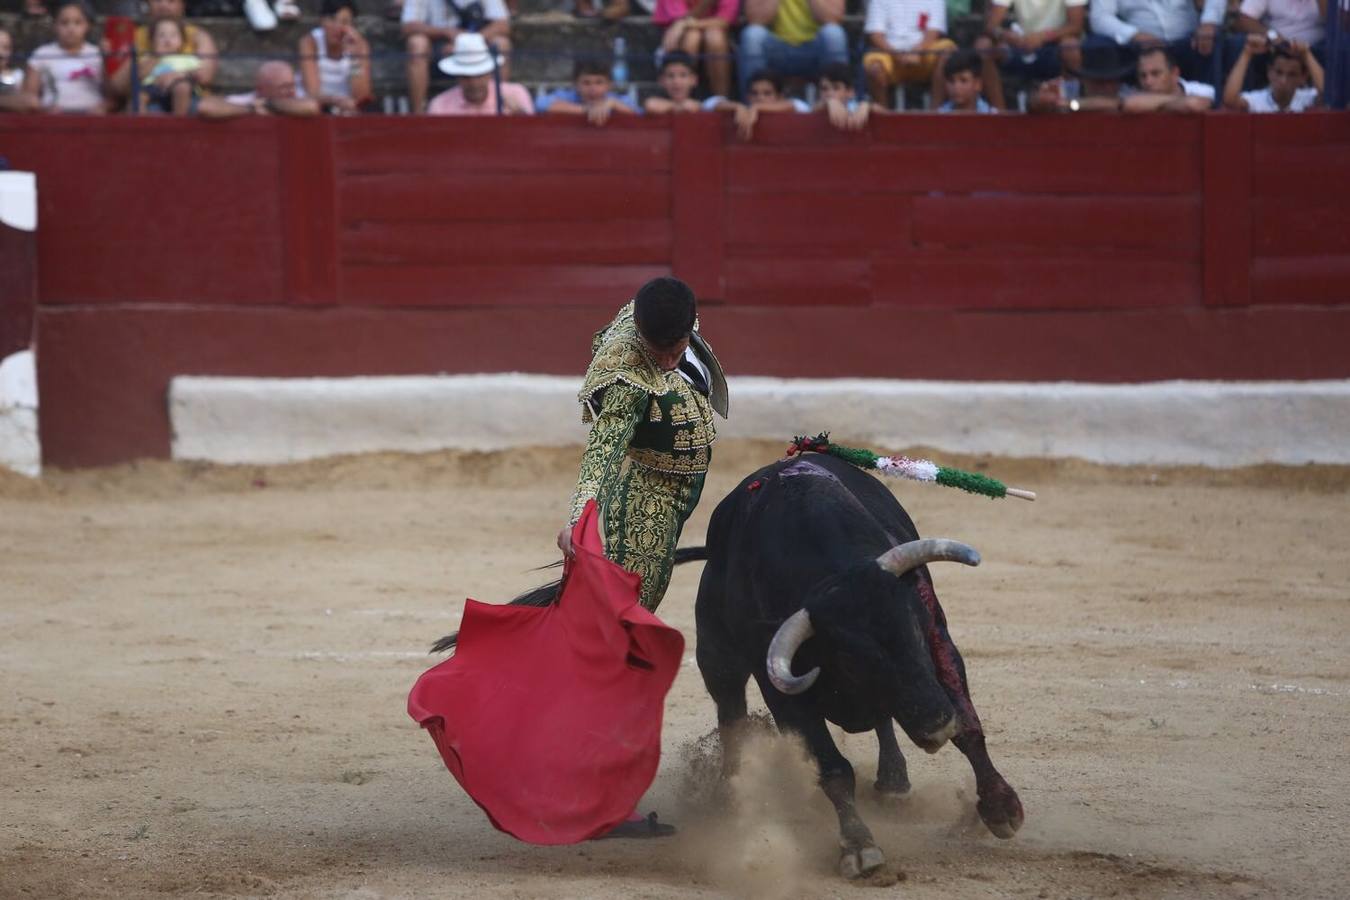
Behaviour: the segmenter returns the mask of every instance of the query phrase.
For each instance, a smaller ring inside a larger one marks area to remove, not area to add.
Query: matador
[[[588,500],[597,501],[607,557],[642,578],[640,604],[654,612],[667,590],[680,532],[699,501],[716,435],[713,411],[725,418],[728,410],[727,388],[721,366],[698,330],[696,299],[691,289],[679,279],[664,277],[647,282],[592,341],[592,358],[579,394],[583,421],[592,423],[572,499],[569,523],[558,536],[559,547],[571,556],[570,533]]]

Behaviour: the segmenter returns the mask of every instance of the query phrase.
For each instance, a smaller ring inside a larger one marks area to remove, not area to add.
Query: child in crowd
[[[22,89],[48,111],[64,113],[103,113],[107,108],[103,90],[103,66],[99,49],[87,40],[92,24],[92,16],[79,0],[63,0],[56,6],[54,20],[57,41],[38,46],[29,59]]]
[[[709,109],[733,112],[738,133],[742,140],[750,140],[760,112],[787,112],[810,113],[812,108],[803,101],[786,95],[783,76],[768,70],[761,70],[752,74],[747,83],[745,103],[738,103],[719,96],[711,98],[704,106]]]
[[[151,22],[149,69],[142,82],[144,93],[142,109],[182,116],[194,113],[200,90],[194,79],[194,74],[201,66],[201,60],[195,54],[185,53],[186,34],[183,22],[175,17],[160,17]]]
[[[657,80],[665,96],[651,96],[644,102],[644,111],[649,114],[661,114],[697,111],[714,108],[721,97],[713,97],[705,101],[698,101],[692,96],[698,82],[694,59],[682,51],[674,51],[664,55]]]
[[[981,54],[971,48],[954,51],[946,60],[942,69],[947,99],[938,108],[939,113],[968,113],[987,114],[998,113],[1002,104],[996,96],[996,105],[991,103],[983,96],[986,61],[981,58]]]
[[[306,95],[316,99],[327,110],[343,114],[355,113],[359,104],[372,97],[370,69],[370,49],[366,40],[354,27],[355,6],[353,0],[322,0],[320,8],[320,24],[299,39],[299,65],[302,84]]]
[[[816,110],[826,112],[831,125],[842,130],[856,131],[865,128],[873,105],[856,97],[852,70],[847,64],[833,63],[822,67],[818,81],[818,100]]]
[[[731,74],[731,61],[728,31],[735,23],[739,13],[739,0],[657,0],[652,20],[654,24],[665,27],[661,45],[662,51],[667,54],[681,50],[695,61],[702,60],[712,94],[725,96],[730,92]]]
[[[1255,113],[1300,112],[1320,105],[1326,74],[1307,44],[1295,41],[1280,41],[1272,47],[1266,35],[1250,33],[1237,61],[1226,80],[1223,96],[1225,107]],[[1268,52],[1272,54],[1267,68],[1268,86],[1261,90],[1241,91],[1252,57]]]
[[[612,114],[628,115],[638,113],[625,100],[613,92],[610,68],[605,62],[597,59],[578,59],[574,66],[574,87],[554,91],[539,100],[536,106],[536,111],[543,114],[584,115],[592,125],[601,126],[607,123]]]
[[[811,111],[810,106],[804,101],[790,96],[786,93],[784,76],[770,70],[762,70],[751,75],[747,85],[746,101],[750,106],[765,111],[788,111],[806,113]]]

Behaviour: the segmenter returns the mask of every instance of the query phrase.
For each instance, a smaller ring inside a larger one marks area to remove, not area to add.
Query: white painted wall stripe
[[[1224,467],[1261,463],[1350,463],[1350,381],[1286,382],[1165,382],[1125,385],[908,381],[857,379],[822,380],[745,377],[731,380],[731,419],[719,427],[722,437],[782,440],[821,430],[880,450],[922,445],[944,451],[1028,457],[1077,458],[1108,464],[1195,464]],[[373,451],[498,450],[523,446],[580,445],[586,437],[575,400],[579,378],[515,374],[324,379],[174,378],[170,394],[174,458],[231,463],[277,463]]]
[[[37,223],[37,194],[35,173],[15,171],[0,172],[0,222],[19,230],[31,232],[36,230]]]
[[[38,402],[34,353],[30,350],[22,350],[0,360],[0,465],[31,477],[37,477],[42,469],[38,430],[37,411]]]
[[[41,462],[37,423],[37,400],[33,353],[25,349],[0,360],[0,465],[34,478],[40,474]],[[35,231],[37,223],[37,195],[35,172],[6,171],[0,173],[0,224],[26,232]]]

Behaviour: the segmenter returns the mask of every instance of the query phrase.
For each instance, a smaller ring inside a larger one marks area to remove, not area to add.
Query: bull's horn
[[[782,693],[792,695],[799,694],[809,689],[818,677],[820,670],[818,666],[799,677],[791,672],[792,659],[802,644],[815,633],[808,613],[805,609],[801,609],[786,619],[778,629],[769,646],[767,657],[767,673],[774,686]]]
[[[980,562],[980,555],[974,548],[958,541],[947,539],[932,538],[912,541],[896,546],[879,556],[876,562],[881,568],[898,577],[919,566],[938,561],[958,562],[970,566],[977,566]]]

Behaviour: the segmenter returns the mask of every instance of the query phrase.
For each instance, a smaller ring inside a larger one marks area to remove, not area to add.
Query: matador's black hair
[[[697,302],[693,291],[681,280],[671,277],[658,277],[644,284],[636,294],[634,308],[634,319],[639,332],[657,349],[669,348],[690,335],[693,329],[697,310]]]

